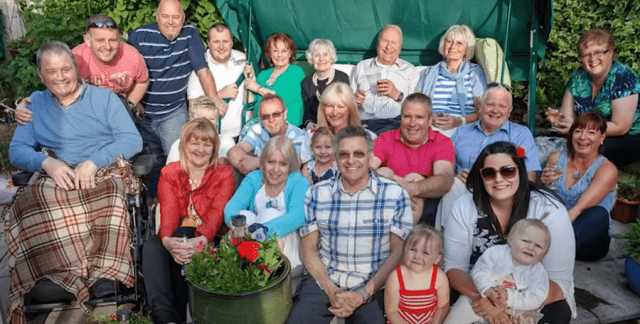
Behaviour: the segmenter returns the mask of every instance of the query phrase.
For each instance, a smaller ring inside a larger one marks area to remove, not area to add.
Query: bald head
[[[185,20],[185,16],[183,8],[178,0],[162,0],[159,4],[156,16],[160,31],[168,40],[172,41],[179,35]]]

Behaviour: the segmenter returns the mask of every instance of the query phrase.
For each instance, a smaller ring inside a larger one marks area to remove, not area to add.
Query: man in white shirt
[[[233,45],[233,38],[228,27],[223,24],[215,24],[209,29],[207,42],[209,47],[205,54],[206,61],[216,81],[217,90],[222,99],[229,100],[228,109],[219,126],[217,127],[221,127],[220,135],[221,143],[219,154],[220,157],[225,157],[228,150],[234,145],[241,128],[241,117],[243,106],[242,100],[244,91],[244,81],[238,88],[236,81],[243,71],[246,61],[246,57],[244,53],[232,49]],[[197,75],[192,73],[188,82],[187,95],[190,105],[192,99],[205,95]]]
[[[354,90],[362,121],[368,129],[379,135],[385,131],[398,129],[400,125],[400,114],[401,102],[405,97],[414,92],[419,78],[419,72],[412,64],[399,58],[402,45],[402,32],[399,26],[393,25],[388,25],[379,33],[377,45],[377,56],[360,62],[354,69],[350,78],[351,86]]]

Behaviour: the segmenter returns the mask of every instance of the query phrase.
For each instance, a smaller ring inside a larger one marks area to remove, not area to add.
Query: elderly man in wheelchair
[[[5,223],[5,234],[8,247],[11,276],[9,310],[10,322],[19,323],[26,321],[22,309],[24,296],[41,280],[50,280],[75,296],[85,311],[89,310],[86,301],[100,293],[96,290],[100,283],[117,281],[129,287],[133,285],[135,277],[130,249],[131,233],[125,200],[127,191],[135,189],[138,180],[132,174],[131,167],[124,159],[130,158],[142,149],[142,140],[121,100],[111,91],[89,85],[79,79],[77,66],[72,53],[64,42],[52,41],[44,44],[37,53],[38,72],[47,90],[33,93],[28,107],[33,113],[33,121],[25,126],[18,126],[10,146],[9,155],[12,164],[21,169],[42,174],[20,192],[10,207]],[[42,147],[47,148],[50,153],[36,151]]]

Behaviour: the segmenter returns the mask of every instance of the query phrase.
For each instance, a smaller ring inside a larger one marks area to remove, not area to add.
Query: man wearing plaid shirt
[[[396,183],[373,174],[369,169],[369,163],[373,155],[373,141],[364,128],[351,126],[343,129],[335,136],[334,146],[340,175],[332,179],[321,182],[309,189],[305,199],[306,219],[300,230],[303,262],[309,274],[304,276],[294,299],[294,304],[287,323],[329,323],[334,316],[349,318],[348,323],[384,323],[384,292],[381,290],[388,275],[401,259],[403,242],[412,227],[412,217],[408,193]]]

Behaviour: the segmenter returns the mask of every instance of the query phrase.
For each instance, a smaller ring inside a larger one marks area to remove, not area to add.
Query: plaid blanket
[[[11,272],[9,310],[10,323],[25,323],[26,319],[22,313],[23,297],[39,279],[48,278],[74,294],[85,312],[90,312],[89,307],[84,303],[90,299],[89,287],[100,278],[114,279],[128,286],[132,286],[134,278],[130,248],[131,235],[128,214],[125,203],[125,185],[121,177],[102,178],[95,189],[67,191],[56,186],[49,176],[42,176],[32,184],[24,188],[10,208],[5,224],[5,230],[9,256],[9,267]]]

